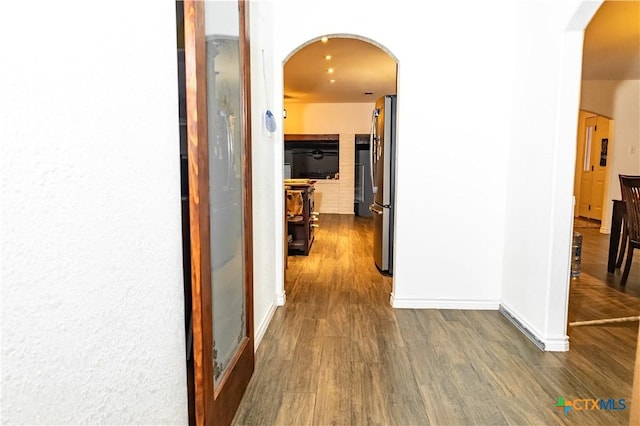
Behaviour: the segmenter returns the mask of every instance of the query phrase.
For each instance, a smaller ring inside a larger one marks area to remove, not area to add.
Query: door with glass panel
[[[582,149],[583,154],[582,161],[581,181],[579,203],[579,216],[591,219],[602,220],[602,216],[604,201],[604,197],[608,167],[609,136],[610,120],[601,116],[589,116],[584,119],[585,136]]]
[[[248,1],[184,1],[185,29],[185,65],[187,100],[189,185],[191,235],[195,397],[195,420],[197,424],[225,425],[231,422],[254,369],[254,343],[253,336],[251,191],[249,87]]]

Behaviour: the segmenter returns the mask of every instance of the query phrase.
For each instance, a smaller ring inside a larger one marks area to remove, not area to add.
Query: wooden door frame
[[[229,364],[228,371],[216,390],[214,386],[212,306],[209,187],[206,69],[206,47],[204,18],[205,4],[200,0],[184,0],[185,64],[187,116],[190,236],[191,242],[193,343],[195,395],[195,422],[199,425],[223,425],[231,422],[253,372],[254,366],[253,271],[252,192],[250,90],[248,4],[245,0],[239,0],[241,75],[243,98],[243,114],[242,119],[243,145],[242,160],[243,168],[244,274],[246,339],[241,344],[238,353],[243,354],[233,358]],[[239,379],[232,382],[227,379],[232,375],[238,375]]]

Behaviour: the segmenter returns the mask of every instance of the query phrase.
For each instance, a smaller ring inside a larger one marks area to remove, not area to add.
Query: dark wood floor
[[[542,352],[497,311],[422,310],[392,309],[388,303],[392,280],[379,274],[372,262],[370,219],[345,215],[321,215],[320,227],[309,256],[290,256],[285,287],[288,302],[277,310],[256,353],[256,370],[234,420],[234,425],[353,425],[368,424],[391,425],[580,425],[627,424],[637,335],[637,324],[578,327],[569,329],[570,351],[562,353]],[[599,234],[598,229],[578,229],[584,237],[582,273],[570,286],[570,321],[639,315],[640,303],[636,293],[640,286],[640,266],[635,265],[625,292],[618,289],[619,271],[613,277],[606,274],[608,236]],[[627,410],[587,411],[571,410],[566,414],[554,406],[560,397],[567,399],[626,399]]]

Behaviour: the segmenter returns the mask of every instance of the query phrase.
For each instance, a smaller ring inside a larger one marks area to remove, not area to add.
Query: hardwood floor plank
[[[321,367],[319,384],[316,396],[316,403],[314,413],[313,424],[318,426],[333,425],[351,425],[351,401],[350,394],[351,386],[350,365],[344,364],[332,364]]]
[[[305,318],[302,322],[293,359],[291,363],[286,386],[286,390],[290,392],[315,392],[318,386],[319,374],[319,370],[321,362],[323,347],[322,343],[325,335],[325,320],[319,320],[311,318]]]
[[[406,347],[394,345],[394,342],[386,339],[382,335],[378,335],[378,341],[379,365],[383,373],[382,378],[383,383],[389,394],[412,395],[420,394],[414,373],[412,369]]]
[[[350,293],[348,284],[339,279],[334,280],[338,285],[333,286],[329,293],[329,297],[327,315],[326,321],[327,325],[326,335],[345,337],[349,337],[351,335],[350,312]]]
[[[377,362],[379,358],[375,323],[369,314],[369,310],[363,305],[359,304],[355,304],[350,307],[351,356],[354,361],[371,362]]]
[[[238,426],[241,425],[246,426],[271,425],[275,424],[282,402],[289,371],[290,361],[276,360],[272,360],[257,368],[253,375],[233,420],[232,425]],[[270,389],[266,393],[265,389]]]
[[[348,365],[351,361],[350,355],[351,343],[350,339],[344,337],[326,336],[323,341],[320,367],[329,368],[336,366]]]
[[[315,393],[284,392],[281,405],[274,424],[278,426],[290,426],[294,425],[299,426],[311,426],[313,423],[313,415],[315,403]]]
[[[308,366],[301,362],[293,362],[290,368],[291,368],[288,381],[285,388],[287,392],[306,393],[315,393],[317,390],[320,378],[320,367],[316,366]]]
[[[435,425],[471,425],[464,408],[461,404],[462,399],[451,399],[448,395],[438,394],[432,382],[431,384],[420,386],[420,392],[430,424]]]
[[[417,315],[414,310],[406,309],[400,309],[395,312],[396,318],[402,339],[405,341],[412,340],[422,340],[426,341],[429,337],[429,332],[422,322],[418,321]]]
[[[275,359],[284,359],[289,360],[293,358],[303,317],[301,308],[293,303],[286,308],[279,307],[276,311],[262,341],[256,357],[256,363],[266,360]]]
[[[428,415],[421,395],[402,395],[390,394],[388,397],[388,408],[390,419],[390,425],[401,426],[426,426],[432,424]]]
[[[362,425],[378,425],[385,426],[391,423],[388,411],[387,396],[387,391],[381,378],[382,374],[380,367],[377,363],[353,362],[351,365],[351,387],[350,391],[351,403],[351,424]]]

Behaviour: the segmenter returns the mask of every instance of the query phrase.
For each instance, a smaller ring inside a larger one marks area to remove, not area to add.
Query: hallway
[[[609,327],[581,327],[570,329],[570,351],[565,353],[542,352],[497,311],[419,310],[393,310],[390,305],[391,278],[380,275],[373,264],[371,250],[370,219],[345,215],[323,215],[309,256],[290,256],[285,287],[288,303],[278,308],[256,353],[256,370],[234,420],[234,425],[349,425],[370,424],[395,425],[596,424],[627,424],[637,332],[637,324],[626,324]],[[588,273],[595,259],[587,260],[582,276],[571,283],[569,321],[638,315],[640,300],[603,283]],[[570,410],[567,414],[555,406],[559,397],[567,399],[626,399],[627,410],[587,411]],[[585,245],[606,245],[608,236],[594,232],[585,238]],[[430,279],[426,275],[415,280]]]

